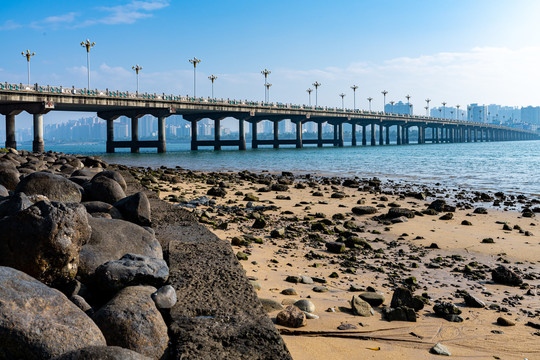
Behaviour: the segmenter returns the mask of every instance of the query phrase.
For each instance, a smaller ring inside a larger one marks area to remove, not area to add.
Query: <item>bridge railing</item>
[[[458,125],[462,124],[465,125],[477,124],[480,126],[493,126],[493,124],[478,123],[467,121],[418,115],[414,115],[387,113],[379,111],[371,111],[359,109],[353,109],[322,106],[300,105],[287,103],[254,101],[245,100],[223,99],[185,96],[169,94],[145,93],[141,93],[117,90],[113,91],[108,89],[104,90],[69,87],[42,85],[37,84],[27,85],[21,83],[17,84],[5,82],[0,84],[0,91],[28,92],[50,94],[59,94],[104,97],[118,99],[151,100],[192,103],[204,103],[220,105],[241,105],[247,107],[302,110],[321,112],[333,112],[341,114],[346,114],[357,115],[361,114],[372,115],[379,115],[397,119],[405,118],[420,121],[438,121]],[[524,131],[523,129],[513,128],[513,130]]]

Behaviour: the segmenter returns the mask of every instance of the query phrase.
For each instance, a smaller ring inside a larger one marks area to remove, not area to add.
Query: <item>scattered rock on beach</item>
[[[53,174],[46,172],[35,172],[24,177],[18,184],[14,192],[22,192],[28,195],[40,194],[46,196],[50,201],[71,202],[80,202],[82,197],[81,192],[82,188],[78,185],[62,176]]]
[[[502,285],[518,286],[523,283],[522,277],[517,274],[503,265],[499,265],[499,266],[491,271],[492,275],[492,280],[497,283],[504,284]]]
[[[297,306],[291,305],[286,308],[280,312],[278,314],[276,318],[276,323],[279,325],[295,328],[304,327],[307,323],[306,316]]]
[[[364,300],[359,296],[354,295],[352,298],[351,302],[351,306],[354,314],[359,316],[368,317],[374,315],[374,311],[371,306],[368,302]]]
[[[447,347],[446,347],[440,343],[435,344],[430,350],[431,353],[438,355],[447,356],[451,356],[451,354]]]
[[[316,312],[315,311],[315,306],[311,301],[306,299],[302,299],[295,302],[294,305],[300,309],[300,310],[312,313]]]

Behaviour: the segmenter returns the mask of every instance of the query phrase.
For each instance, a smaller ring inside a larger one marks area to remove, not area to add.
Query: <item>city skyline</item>
[[[203,61],[197,67],[198,96],[211,96],[211,84],[207,77],[216,74],[215,97],[263,100],[265,92],[264,81],[260,71],[265,68],[271,69],[269,101],[308,104],[307,88],[315,81],[322,83],[317,94],[320,105],[341,107],[340,92],[345,93],[345,107],[353,108],[352,84],[360,86],[355,93],[357,108],[368,109],[367,97],[373,97],[373,110],[383,110],[381,90],[389,90],[387,101],[405,101],[405,95],[409,94],[416,114],[423,114],[424,98],[432,98],[434,107],[445,101],[452,104],[503,103],[515,106],[538,105],[533,87],[540,79],[540,71],[534,66],[540,59],[538,27],[531,19],[540,5],[527,1],[519,1],[508,4],[503,1],[477,1],[472,4],[462,1],[434,6],[425,0],[406,5],[394,0],[384,4],[369,1],[345,2],[333,7],[322,1],[296,3],[267,8],[261,3],[238,2],[225,4],[209,1],[205,17],[195,16],[198,6],[183,2],[155,1],[117,1],[110,5],[102,1],[79,5],[64,1],[47,4],[32,2],[22,10],[22,4],[5,4],[0,20],[0,35],[6,44],[4,56],[0,65],[0,80],[11,82],[26,82],[26,62],[19,53],[27,49],[37,53],[31,60],[31,83],[86,87],[86,54],[79,44],[86,39],[97,43],[90,51],[91,87],[136,91],[137,78],[132,66],[141,64],[140,91],[167,92],[184,95],[193,93],[193,68],[187,60],[195,56]],[[67,113],[57,113],[44,121],[51,122],[68,120],[74,116]],[[311,21],[323,11],[327,25],[322,27]],[[28,126],[31,117],[22,113],[17,126]],[[406,25],[407,35],[395,37],[396,30]],[[460,26],[452,25],[457,18]]]

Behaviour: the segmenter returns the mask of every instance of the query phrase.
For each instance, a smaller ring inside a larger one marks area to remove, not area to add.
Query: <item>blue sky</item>
[[[137,63],[142,66],[140,81],[141,91],[193,94],[193,69],[187,60],[195,56],[203,60],[197,69],[198,95],[210,96],[209,74],[216,74],[215,93],[217,97],[262,100],[264,96],[262,69],[270,68],[270,97],[272,101],[308,103],[306,90],[315,80],[323,84],[319,89],[319,105],[341,106],[340,92],[346,93],[345,106],[353,107],[351,84],[359,85],[356,95],[357,107],[366,108],[369,95],[374,98],[373,109],[382,109],[382,90],[389,90],[387,100],[404,100],[409,93],[416,113],[423,114],[424,99],[431,98],[433,107],[445,100],[448,104],[493,103],[508,105],[540,105],[537,88],[540,78],[540,25],[537,18],[540,13],[540,2],[519,0],[389,1],[380,0],[334,1],[179,1],[175,0],[103,1],[0,1],[0,42],[3,46],[0,61],[0,82],[26,82],[26,62],[20,52],[27,49],[37,54],[31,60],[31,83],[86,87],[86,53],[79,43],[87,38],[97,43],[90,53],[92,87],[135,91],[135,74],[130,68]],[[79,116],[54,113],[55,121]]]

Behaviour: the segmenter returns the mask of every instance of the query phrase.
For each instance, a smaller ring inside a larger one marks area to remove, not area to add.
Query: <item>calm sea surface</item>
[[[154,149],[142,149],[140,154],[125,153],[105,154],[105,144],[85,145],[46,145],[46,150],[62,151],[68,153],[91,154],[102,156],[105,161],[133,166],[154,167],[164,166],[171,167],[179,166],[187,169],[209,171],[248,170],[258,172],[265,170],[272,172],[291,171],[295,173],[307,173],[327,175],[368,177],[375,176],[385,179],[401,180],[419,184],[438,182],[449,187],[463,187],[475,190],[493,190],[534,195],[540,195],[540,141],[521,141],[513,142],[473,143],[362,147],[325,148],[307,147],[302,149],[290,148],[273,149],[267,148],[240,151],[226,148],[222,151],[204,150],[193,152],[189,151],[189,143],[167,143],[167,154],[157,154]]]

